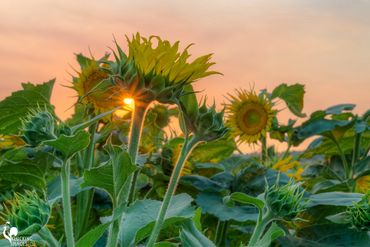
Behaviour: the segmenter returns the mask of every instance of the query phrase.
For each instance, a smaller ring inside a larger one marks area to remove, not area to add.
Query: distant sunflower
[[[356,192],[364,193],[365,195],[369,190],[370,192],[370,175],[368,175],[357,179],[356,184]]]
[[[258,96],[254,91],[236,90],[236,95],[230,95],[229,104],[226,105],[226,109],[228,114],[228,119],[227,124],[230,129],[230,132],[233,137],[238,138],[238,142],[243,143],[250,143],[248,144],[256,143],[261,137],[266,135],[266,132],[270,129],[275,112],[272,108],[272,103],[264,96]]]
[[[299,181],[302,180],[301,174],[302,174],[304,170],[301,166],[300,168],[300,163],[296,160],[294,160],[292,156],[288,156],[288,157],[277,160],[272,166],[272,169],[277,170],[282,173],[284,173],[295,180],[295,181]]]
[[[78,77],[74,78],[73,88],[77,91],[79,98],[81,103],[93,106],[94,112],[98,114],[109,110],[120,105],[122,105],[123,95],[122,89],[118,86],[111,83],[108,79],[108,74],[103,68],[100,61],[97,61],[80,55],[79,59],[81,68],[81,72],[79,72]]]

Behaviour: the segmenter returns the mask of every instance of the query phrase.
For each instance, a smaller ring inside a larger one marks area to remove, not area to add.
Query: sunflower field
[[[232,90],[225,95],[226,103],[218,106],[206,97],[207,92],[197,92],[192,87],[200,79],[222,73],[212,70],[214,63],[211,54],[193,58],[190,53],[191,45],[181,50],[179,42],[171,42],[156,36],[143,37],[138,33],[122,42],[114,40],[114,48],[101,58],[76,54],[79,66],[72,75],[69,86],[77,96],[73,115],[62,121],[56,114],[50,101],[55,80],[37,84],[23,82],[22,89],[0,101],[0,229],[7,238],[0,239],[0,246],[18,246],[16,240],[22,237],[28,240],[23,246],[47,246],[88,247],[92,246],[125,247],[145,246],[150,247],[235,247],[263,247],[274,246],[291,247],[370,246],[370,110],[362,114],[354,114],[354,104],[340,104],[316,111],[308,116],[304,113],[305,86],[301,84],[281,84],[272,90],[258,89],[258,85]],[[292,118],[286,123],[277,117],[280,111],[288,111]],[[283,152],[277,152],[273,143],[281,143],[288,148]],[[262,151],[251,153],[242,150],[248,145]],[[310,145],[302,147],[302,143],[308,140]]]

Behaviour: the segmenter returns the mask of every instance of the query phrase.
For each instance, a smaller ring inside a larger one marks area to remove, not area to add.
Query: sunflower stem
[[[253,232],[248,244],[248,247],[257,247],[256,244],[262,235],[266,227],[270,222],[272,218],[272,213],[268,210],[263,216],[262,210],[259,210],[259,215],[257,220],[256,225]]]
[[[61,177],[62,193],[63,215],[65,232],[67,243],[67,247],[73,247],[74,245],[74,241],[73,224],[71,207],[70,188],[70,161],[71,160],[67,159],[62,166]]]
[[[136,164],[136,160],[139,148],[140,141],[145,118],[148,107],[146,105],[145,107],[141,106],[139,107],[135,107],[133,114],[132,119],[130,130],[130,136],[129,141],[128,152],[130,156],[133,163]],[[135,198],[135,192],[137,180],[138,176],[140,172],[140,168],[134,172],[134,173],[130,178],[131,181],[129,190],[128,199],[128,206],[132,203]]]
[[[262,163],[265,163],[267,160],[267,139],[264,135],[262,138],[261,136],[261,159]]]
[[[218,247],[226,246],[225,245],[225,238],[227,230],[227,226],[228,222],[226,221],[221,221],[219,220],[217,225],[215,238],[214,241],[215,245]]]
[[[77,197],[77,213],[76,236],[78,240],[86,231],[91,210],[94,192],[94,188],[90,190],[81,192]],[[97,122],[89,127],[89,131],[91,138],[89,146],[84,155],[83,162],[82,172],[90,169],[93,167],[94,157],[95,142],[94,137],[95,139],[95,134],[98,124]]]
[[[168,186],[161,206],[153,229],[147,243],[146,247],[153,247],[156,242],[165,219],[166,214],[177,186],[179,181],[182,169],[186,161],[192,150],[196,145],[201,142],[195,136],[191,138],[185,138],[185,140],[179,156],[173,171],[172,172]]]
[[[135,106],[132,115],[129,137],[128,152],[131,159],[135,165],[138,152],[141,135],[147,110],[149,105],[143,106]],[[136,183],[140,170],[138,170],[133,174],[128,177],[129,185],[124,188],[123,198],[115,198],[115,208],[118,204],[123,203],[127,206],[134,200],[135,195]],[[118,238],[120,231],[121,224],[122,220],[122,215],[118,219],[113,222],[109,229],[107,246],[112,247],[116,247],[118,242]]]

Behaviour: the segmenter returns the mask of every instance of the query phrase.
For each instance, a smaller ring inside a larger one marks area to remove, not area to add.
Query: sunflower
[[[229,94],[230,97],[229,102],[226,106],[228,117],[227,124],[233,137],[238,138],[238,143],[250,143],[248,144],[256,143],[262,136],[266,136],[266,133],[270,128],[272,124],[272,120],[276,112],[272,108],[272,103],[267,99],[265,95],[257,95],[254,91],[236,90],[236,95]]]
[[[124,93],[121,87],[114,85],[108,80],[108,73],[104,69],[102,65],[102,60],[97,61],[93,59],[88,58],[78,54],[78,60],[81,66],[81,70],[78,74],[78,78],[74,78],[73,88],[77,91],[79,97],[79,101],[83,104],[92,106],[93,110],[97,114],[107,111],[113,108],[123,104],[122,102]]]
[[[21,137],[13,135],[1,135],[0,133],[0,150],[13,148],[20,147],[25,145],[25,143]]]
[[[129,59],[133,60],[136,66],[142,74],[154,76],[159,75],[166,79],[169,84],[174,84],[184,82],[190,82],[212,74],[220,74],[217,72],[207,70],[216,63],[210,62],[209,61],[212,55],[211,53],[200,57],[191,62],[188,62],[189,54],[188,49],[191,45],[187,46],[183,51],[179,51],[179,40],[173,44],[166,40],[162,40],[159,36],[151,36],[147,38],[142,37],[138,32],[131,40],[127,38],[129,50]]]
[[[280,172],[287,174],[288,177],[294,178],[295,181],[299,181],[302,179],[301,174],[303,173],[304,169],[302,168],[297,160],[293,160],[293,158],[292,156],[288,156],[288,157],[281,159],[280,159],[273,164],[272,167],[274,169],[279,171]]]
[[[179,42],[172,43],[157,36],[152,36],[145,38],[138,33],[130,38],[126,36],[128,45],[128,50],[127,55],[123,50],[116,42],[116,49],[113,53],[115,61],[109,63],[109,72],[113,79],[114,83],[121,85],[125,88],[138,104],[147,107],[151,102],[156,101],[167,104],[172,104],[177,103],[179,98],[184,94],[184,87],[199,79],[214,74],[220,74],[220,73],[209,69],[215,64],[211,61],[212,54],[201,56],[191,61],[189,59],[190,55],[189,50],[190,45],[184,49],[180,49]]]
[[[369,190],[370,192],[370,175],[365,176],[361,177],[356,180],[356,192],[362,193],[366,194]]]

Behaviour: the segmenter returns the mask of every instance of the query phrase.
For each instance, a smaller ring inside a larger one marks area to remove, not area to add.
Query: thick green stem
[[[41,238],[46,241],[48,246],[51,247],[57,247],[61,246],[57,239],[55,239],[55,238],[48,228],[45,225],[43,228],[42,227],[38,233]]]
[[[165,219],[166,214],[175,191],[179,181],[182,169],[186,161],[192,150],[199,142],[196,137],[189,140],[186,138],[176,164],[170,178],[166,193],[159,211],[155,224],[148,241],[146,247],[153,247],[158,237],[163,224]]]
[[[282,158],[285,159],[288,155],[290,151],[292,145],[289,141],[288,146],[285,152],[284,153]]]
[[[108,234],[107,247],[116,247],[118,242],[118,237],[120,226],[121,220],[117,220],[111,223]]]
[[[220,221],[219,219],[217,226],[214,242],[215,243],[217,247],[220,247],[225,246],[225,239],[227,228],[227,221]]]
[[[252,235],[249,242],[248,246],[251,247],[257,247],[256,244],[260,238],[264,231],[266,227],[269,223],[271,220],[272,216],[270,212],[271,211],[267,211],[265,215],[262,216],[262,212],[259,213],[259,216],[255,227]]]
[[[93,197],[94,193],[94,189],[89,190],[81,192],[77,197],[77,215],[76,234],[77,240],[86,232],[88,224],[88,220],[89,218],[92,205]],[[85,153],[83,160],[83,167],[82,171],[91,169],[93,167],[94,159],[95,143],[94,139],[98,123],[96,123],[89,127],[89,131],[91,138],[88,148]]]
[[[129,136],[128,152],[133,163],[136,164],[136,160],[140,142],[142,130],[148,105],[143,106],[136,106],[132,114],[131,124]],[[118,206],[118,204],[124,203],[128,206],[134,199],[135,195],[136,181],[140,171],[136,171],[135,173],[128,178],[129,184],[126,188],[124,188],[123,198],[115,198],[113,204],[114,208]],[[119,235],[122,217],[118,217],[118,219],[113,222],[109,229],[107,245],[109,247],[116,247],[118,242],[118,235]]]
[[[358,160],[359,154],[360,156],[361,140],[361,133],[356,133],[355,138],[353,152],[351,166],[351,172],[354,168],[354,167]]]
[[[261,159],[262,163],[265,163],[267,160],[267,142],[266,137],[262,137],[261,140]]]
[[[346,176],[346,179],[349,179],[350,177],[350,168],[345,156],[345,155],[340,145],[337,140],[333,137],[331,138],[330,138],[335,144],[337,148],[341,158],[345,172]]]
[[[64,162],[64,163],[62,167],[61,174],[62,193],[63,215],[65,232],[67,243],[67,247],[73,247],[74,245],[73,220],[72,222],[72,218],[71,204],[70,191],[70,161],[69,159]]]
[[[145,117],[147,110],[148,107],[138,106],[140,107],[135,107],[131,123],[130,132],[128,151],[129,154],[133,163],[136,164],[136,160],[140,143],[142,130],[143,128]],[[137,178],[141,170],[137,170],[130,178],[131,181],[129,190],[128,199],[128,205],[132,203],[135,197],[135,193]]]

